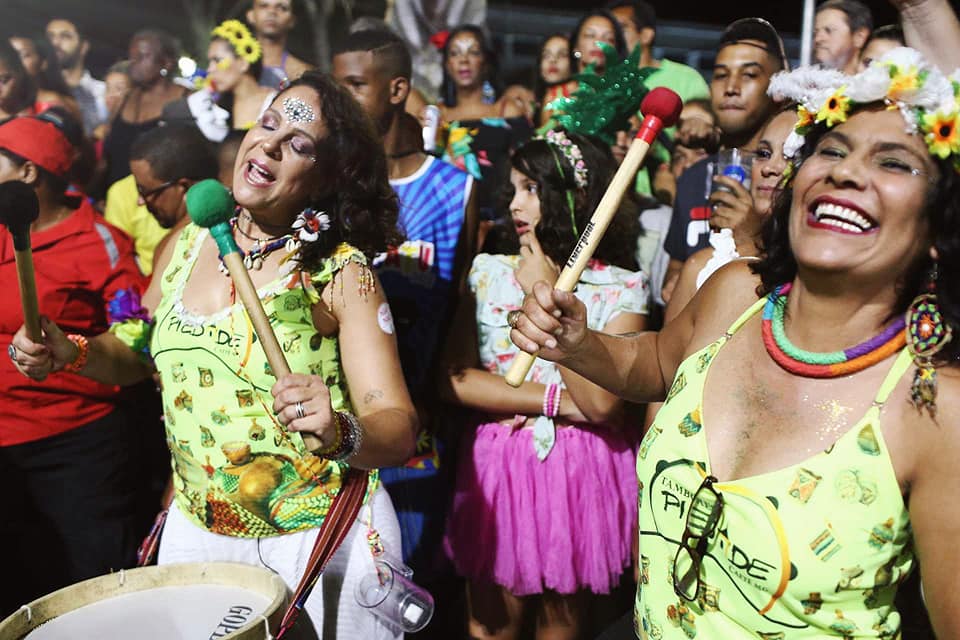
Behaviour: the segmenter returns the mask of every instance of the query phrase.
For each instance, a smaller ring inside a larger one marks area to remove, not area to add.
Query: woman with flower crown
[[[960,637],[960,599],[955,580],[960,567],[957,456],[960,452],[960,376],[955,365],[960,347],[951,337],[959,329],[960,217],[960,72],[947,79],[912,49],[898,48],[855,77],[807,67],[775,77],[770,92],[799,103],[800,120],[784,147],[798,167],[774,207],[764,232],[762,260],[752,265],[734,261],[710,278],[681,313],[660,332],[616,337],[587,329],[584,306],[573,296],[537,283],[510,337],[520,348],[557,363],[629,400],[666,400],[640,446],[638,456],[641,576],[634,613],[639,638],[899,638],[902,620],[893,603],[897,588],[919,561],[930,618],[938,638]]]
[[[241,143],[234,170],[233,194],[238,206],[231,228],[293,374],[275,377],[228,277],[221,272],[217,246],[208,231],[191,223],[176,235],[158,258],[156,272],[136,318],[113,325],[109,332],[80,341],[65,337],[53,322],[44,322],[44,343],[32,343],[21,329],[13,341],[20,371],[37,379],[65,367],[106,384],[131,384],[151,374],[154,363],[161,383],[175,494],[160,543],[159,562],[233,561],[268,566],[294,588],[303,574],[306,560],[342,491],[365,497],[360,516],[353,524],[304,607],[323,638],[395,638],[399,636],[358,604],[353,593],[361,577],[374,571],[374,557],[386,552],[399,556],[399,530],[390,500],[379,485],[376,467],[402,465],[412,453],[417,419],[401,373],[389,307],[368,262],[389,245],[399,245],[396,198],[387,180],[385,159],[372,124],[356,102],[328,76],[309,71],[279,94]],[[310,450],[303,434],[319,439],[320,445]]]
[[[231,130],[246,130],[252,127],[277,94],[275,90],[260,85],[258,79],[262,70],[262,51],[259,43],[244,23],[237,20],[226,20],[211,31],[212,36],[207,53],[208,63],[205,86],[182,101],[168,105],[164,112],[165,119],[170,122],[185,118],[194,122],[207,138],[215,142],[221,142]]]
[[[468,579],[469,637],[518,638],[525,609],[537,612],[537,638],[577,638],[583,632],[590,594],[608,594],[631,561],[631,537],[636,514],[632,443],[623,425],[622,401],[565,368],[537,360],[527,381],[513,390],[502,379],[517,351],[507,337],[524,296],[538,280],[556,281],[561,264],[588,222],[617,166],[605,144],[557,129],[521,147],[511,158],[511,238],[502,254],[479,254],[468,276],[472,295],[461,309],[452,334],[447,399],[479,412],[463,448],[446,540],[447,551],[459,573]],[[646,276],[638,271],[633,257],[639,230],[637,210],[627,201],[618,213],[610,232],[580,280],[576,295],[587,305],[590,327],[614,333],[641,331],[645,324],[648,294]]]

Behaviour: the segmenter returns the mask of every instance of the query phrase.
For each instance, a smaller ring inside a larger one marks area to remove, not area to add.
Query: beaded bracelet
[[[89,345],[88,340],[85,336],[78,334],[70,334],[66,337],[77,346],[78,354],[74,360],[63,367],[63,370],[72,373],[79,373],[86,365],[89,352]]]
[[[545,391],[543,400],[542,415],[551,418],[556,417],[559,412],[562,389],[559,384],[548,384]]]
[[[344,461],[352,457],[360,450],[363,434],[362,428],[358,419],[350,413],[344,412],[335,412],[336,421],[335,426],[337,434],[332,444],[316,452],[317,455],[333,460]]]

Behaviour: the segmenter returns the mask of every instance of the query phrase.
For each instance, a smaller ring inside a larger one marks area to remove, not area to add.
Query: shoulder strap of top
[[[759,299],[746,310],[741,315],[729,328],[727,331],[727,335],[732,335],[738,331],[751,317],[762,310],[767,300],[766,296]]]
[[[882,383],[878,391],[874,401],[874,405],[881,406],[885,403],[903,375],[906,373],[912,361],[912,357],[909,353],[908,349],[904,347]]]

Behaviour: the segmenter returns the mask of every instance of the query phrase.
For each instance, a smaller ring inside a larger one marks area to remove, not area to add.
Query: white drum
[[[288,592],[282,578],[265,569],[248,565],[229,563],[184,563],[127,570],[87,580],[59,590],[29,603],[0,623],[0,640],[44,640],[134,638],[141,640],[206,640],[210,639],[261,640],[271,638],[270,629],[277,630],[288,601]],[[306,618],[297,623],[299,633],[312,626]]]

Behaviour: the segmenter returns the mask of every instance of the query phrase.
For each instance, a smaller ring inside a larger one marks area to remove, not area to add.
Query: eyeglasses
[[[138,184],[137,187],[138,196],[144,201],[145,201],[158,195],[168,188],[174,185],[179,181],[176,180],[171,180],[164,183],[153,189],[144,192]]]
[[[707,475],[694,495],[690,505],[680,546],[675,557],[673,568],[673,584],[676,595],[689,602],[695,601],[701,589],[701,567],[709,540],[715,532],[723,507],[723,497],[713,486],[719,480],[711,475]]]

